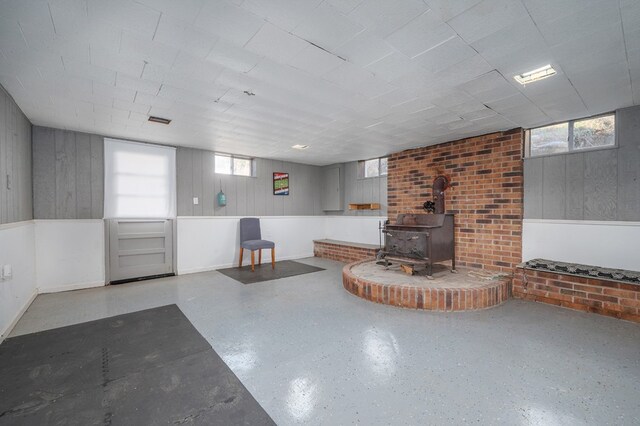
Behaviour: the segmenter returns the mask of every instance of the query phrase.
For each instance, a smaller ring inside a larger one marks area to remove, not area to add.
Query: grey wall
[[[214,152],[188,148],[177,148],[177,174],[178,216],[215,216],[219,215],[236,216],[303,215],[317,215],[322,214],[320,203],[321,167],[264,159],[256,159],[256,177],[245,177],[214,174]],[[290,177],[290,196],[273,196],[273,172],[288,172]],[[227,198],[227,205],[223,207],[218,206],[216,198],[221,186]],[[193,197],[199,197],[199,205],[193,205]]]
[[[33,218],[32,198],[31,155],[31,124],[8,93],[0,85],[0,224],[29,220]]]
[[[85,133],[33,126],[33,168],[34,214],[35,219],[101,219],[103,215],[104,161],[103,154],[104,142],[102,137]]]
[[[358,178],[358,161],[352,162],[340,164],[341,170],[341,176],[343,191],[343,211],[334,211],[326,212],[327,215],[371,216],[386,216],[387,212],[387,176],[372,178]],[[381,203],[381,210],[348,210],[348,203]],[[336,167],[334,165],[325,167]]]
[[[530,219],[603,220],[640,221],[640,107],[633,107],[616,111],[617,148],[586,152],[577,152],[561,155],[524,159],[524,218]]]

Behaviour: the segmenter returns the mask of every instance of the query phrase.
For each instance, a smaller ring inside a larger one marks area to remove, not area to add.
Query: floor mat
[[[230,268],[220,269],[217,271],[227,276],[244,284],[250,284],[283,278],[310,273],[324,270],[323,268],[288,260],[276,262],[275,269],[272,270],[271,263],[264,263],[261,265],[255,265],[255,272],[251,272],[251,265],[246,265],[241,268],[234,267]]]
[[[0,346],[0,425],[33,424],[106,425],[163,424],[247,424],[274,425],[273,421],[209,344],[197,331],[175,304],[7,339]]]

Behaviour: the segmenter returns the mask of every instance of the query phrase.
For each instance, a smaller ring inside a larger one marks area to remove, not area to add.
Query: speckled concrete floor
[[[539,304],[512,300],[497,308],[478,312],[440,313],[407,310],[376,304],[352,296],[341,287],[341,263],[312,258],[302,261],[322,267],[325,271],[246,286],[216,272],[189,275],[110,287],[39,296],[13,331],[13,336],[172,303],[176,303],[278,424],[472,424],[543,425],[591,424],[640,425],[640,325]]]

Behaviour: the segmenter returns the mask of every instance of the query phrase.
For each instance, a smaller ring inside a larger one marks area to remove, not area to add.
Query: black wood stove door
[[[428,233],[424,232],[415,232],[407,231],[389,230],[386,235],[386,240],[387,250],[391,256],[405,257],[424,260],[428,258],[427,242],[428,238]]]

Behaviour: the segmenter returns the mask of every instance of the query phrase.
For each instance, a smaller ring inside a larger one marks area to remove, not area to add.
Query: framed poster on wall
[[[289,174],[282,172],[273,172],[273,195],[289,195]]]

